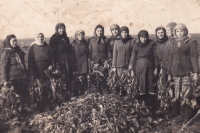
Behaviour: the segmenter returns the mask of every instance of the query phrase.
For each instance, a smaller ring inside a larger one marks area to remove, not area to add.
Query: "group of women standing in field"
[[[50,39],[49,45],[44,40],[44,34],[40,33],[36,34],[35,42],[32,43],[28,54],[28,74],[21,74],[23,73],[27,73],[27,70],[24,61],[24,52],[18,47],[15,35],[8,35],[4,41],[3,52],[1,56],[1,75],[2,79],[1,83],[5,85],[9,82],[14,85],[15,89],[19,91],[22,95],[26,95],[26,91],[20,91],[22,80],[26,80],[27,76],[38,79],[44,88],[45,88],[48,79],[45,75],[44,70],[51,70],[57,68],[61,71],[62,76],[65,80],[67,87],[70,88],[72,76],[77,73],[85,79],[85,83],[89,70],[90,61],[103,67],[105,61],[112,58],[112,71],[116,72],[119,77],[120,77],[124,70],[130,70],[133,76],[135,75],[139,81],[139,89],[140,97],[147,105],[152,103],[156,96],[155,87],[154,89],[153,84],[158,82],[163,85],[165,84],[173,78],[175,85],[175,98],[177,98],[177,109],[180,104],[180,90],[187,89],[185,86],[189,81],[188,73],[194,73],[194,80],[197,81],[198,77],[197,75],[199,71],[198,63],[197,42],[189,37],[187,28],[183,23],[178,24],[171,22],[166,27],[160,26],[155,29],[155,32],[157,40],[155,42],[150,39],[148,31],[142,29],[138,34],[138,39],[133,39],[130,35],[128,26],[123,26],[120,28],[117,24],[113,24],[110,28],[112,35],[109,39],[104,36],[104,27],[98,24],[95,28],[93,37],[86,40],[85,37],[85,33],[82,29],[75,32],[75,40],[70,44],[69,38],[67,37],[65,24],[61,23],[56,24],[55,33]],[[180,115],[181,120],[188,121],[191,117],[192,108],[184,104],[176,113],[176,115]]]

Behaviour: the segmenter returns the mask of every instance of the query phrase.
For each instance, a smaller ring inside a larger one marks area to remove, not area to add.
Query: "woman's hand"
[[[50,70],[51,72],[52,68],[52,66],[51,64],[48,68],[48,70]]]
[[[132,70],[132,66],[130,66],[129,65],[128,70]]]
[[[163,69],[161,69],[159,75],[160,78],[163,72]]]
[[[195,81],[195,86],[198,80],[198,75],[199,74],[195,73],[194,74],[193,80]]]
[[[116,72],[116,68],[112,68],[112,71],[115,72]]]
[[[6,81],[2,84],[5,86],[7,86],[8,82]]]
[[[168,81],[170,82],[172,80],[172,76],[170,75],[168,75]]]
[[[134,71],[132,69],[131,71],[131,77],[134,77],[135,75]]]
[[[158,71],[156,67],[154,71],[154,76],[157,76],[158,75]]]

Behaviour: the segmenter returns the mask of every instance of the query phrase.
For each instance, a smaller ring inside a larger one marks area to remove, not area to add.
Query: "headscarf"
[[[115,24],[114,24],[110,26],[110,30],[112,31],[112,29],[116,29],[120,30],[120,29],[119,25]]]
[[[182,44],[179,42],[184,42],[184,43],[190,40],[191,38],[190,34],[189,36],[188,34],[188,30],[186,26],[184,25],[186,24],[181,23],[177,24],[174,28],[174,36],[178,42],[178,44]],[[184,30],[185,32],[185,34],[182,38],[178,38],[176,34],[176,30],[180,29],[178,30]]]
[[[120,30],[120,37],[121,41],[125,44],[127,42],[131,39],[133,38],[129,35],[129,28],[126,26],[122,26]],[[126,31],[128,35],[127,34],[127,38],[122,38],[121,33],[122,31]]]
[[[94,36],[97,37],[96,32],[97,29],[100,28],[102,29],[102,34],[101,38],[105,38],[104,33],[104,27],[102,25],[98,24],[95,28],[94,32]]]
[[[171,22],[167,24],[166,27],[166,28],[169,27],[170,31],[173,33],[174,28],[177,24],[175,22]]]
[[[84,36],[85,36],[85,32],[83,30],[79,30],[75,32],[75,39],[79,38],[78,37],[78,34],[82,33],[83,35]]]
[[[35,40],[36,41],[32,42],[31,46],[34,44],[39,45],[43,45],[45,41],[43,39],[43,42],[38,42],[38,36],[39,34],[43,35],[44,38],[44,34],[42,33],[38,33],[36,34],[35,35]]]
[[[22,52],[19,46],[17,44],[16,47],[12,47],[10,43],[10,41],[12,38],[16,38],[17,37],[13,34],[9,35],[8,35],[4,41],[4,45],[3,50],[5,52],[9,52],[9,53],[13,52],[16,58],[16,60],[18,64],[19,67],[25,69],[24,65],[22,65],[22,62],[20,56],[21,54],[25,55],[24,54],[23,50]]]
[[[17,37],[13,34],[9,35],[8,34],[4,41],[3,43],[4,43],[3,49],[7,51],[6,49],[8,49],[14,51],[18,51],[18,49],[20,49],[18,45],[15,46],[17,47],[12,47],[10,43],[10,41],[12,38],[16,38]]]
[[[115,24],[114,24],[112,25],[111,25],[110,29],[112,32],[112,29],[118,29],[118,34],[114,36],[113,34],[110,38],[110,45],[114,45],[114,43],[117,37],[118,38],[120,34],[120,29],[119,25]]]
[[[149,39],[149,35],[148,31],[144,30],[141,30],[138,34],[138,40],[141,45],[147,44],[147,43]],[[146,42],[144,43],[143,44],[140,40],[140,37],[144,37],[147,38]]]
[[[60,42],[58,41],[64,38],[65,40],[69,40],[68,36],[67,38],[66,28],[64,24],[62,23],[58,23],[55,28],[55,34],[52,35],[50,39],[50,41],[53,40],[57,40],[54,42]],[[60,35],[58,31],[58,30],[60,27],[64,27],[65,31],[64,30],[64,34]]]
[[[67,36],[65,24],[61,23],[58,23],[55,28],[55,31],[58,36]],[[60,27],[64,27],[65,31],[64,30],[64,34],[60,35],[60,32],[59,34],[58,30]]]
[[[157,37],[157,42],[161,44],[162,43],[163,43],[168,40],[168,38],[166,34],[166,30],[163,26],[159,26],[155,29],[156,39]],[[164,34],[164,37],[161,39],[158,38],[157,33],[158,30],[163,30]]]
[[[78,36],[81,32],[83,35],[84,36],[85,36],[85,32],[83,30],[79,30],[75,32],[75,40],[73,41],[76,41],[80,43],[81,42],[87,41],[85,39],[85,37],[82,41],[78,40]]]
[[[177,24],[174,28],[174,35],[177,39],[176,30],[181,29],[179,30],[183,30],[186,31],[184,36],[187,36],[188,34],[188,30],[186,26],[184,25],[186,24],[181,23]]]

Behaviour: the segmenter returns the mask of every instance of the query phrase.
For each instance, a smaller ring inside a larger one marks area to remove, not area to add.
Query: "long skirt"
[[[138,78],[139,82],[139,87],[140,95],[147,94],[147,93],[151,94],[155,94],[155,93],[154,89],[152,85],[153,85],[153,73],[154,69],[153,65],[152,60],[151,60],[147,58],[139,58],[138,60],[137,58],[135,70],[136,76]]]
[[[61,60],[60,60],[59,64],[60,70],[64,79],[65,79],[65,81],[67,89],[70,89],[71,85],[72,71],[71,70],[72,68],[70,66],[70,61],[66,59],[64,60],[65,59]]]

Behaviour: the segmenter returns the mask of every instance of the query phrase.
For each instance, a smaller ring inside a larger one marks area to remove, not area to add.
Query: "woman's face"
[[[139,38],[141,42],[141,43],[145,43],[147,39],[146,37],[139,36],[141,37]]]
[[[169,27],[166,27],[166,33],[168,37],[172,36],[172,32]]]
[[[37,38],[38,42],[42,43],[44,40],[44,36],[42,34],[38,34]]]
[[[58,27],[58,32],[60,35],[64,34],[65,30],[65,28],[64,27],[60,27],[59,29]]]
[[[122,38],[127,38],[128,36],[128,32],[126,31],[122,31],[121,34]]]
[[[83,40],[84,38],[84,37],[83,33],[79,33],[77,37],[79,41]]]
[[[17,39],[15,38],[11,38],[10,43],[12,47],[16,47],[17,45]]]
[[[115,28],[111,30],[111,32],[113,36],[117,36],[119,32],[119,30]]]
[[[161,29],[159,30],[157,30],[157,36],[159,39],[163,39],[165,35],[164,31]]]
[[[179,29],[177,29],[176,32],[176,36],[179,38],[181,38],[185,36],[185,30]]]
[[[103,35],[103,31],[102,28],[97,28],[96,33],[97,36],[100,37]]]

